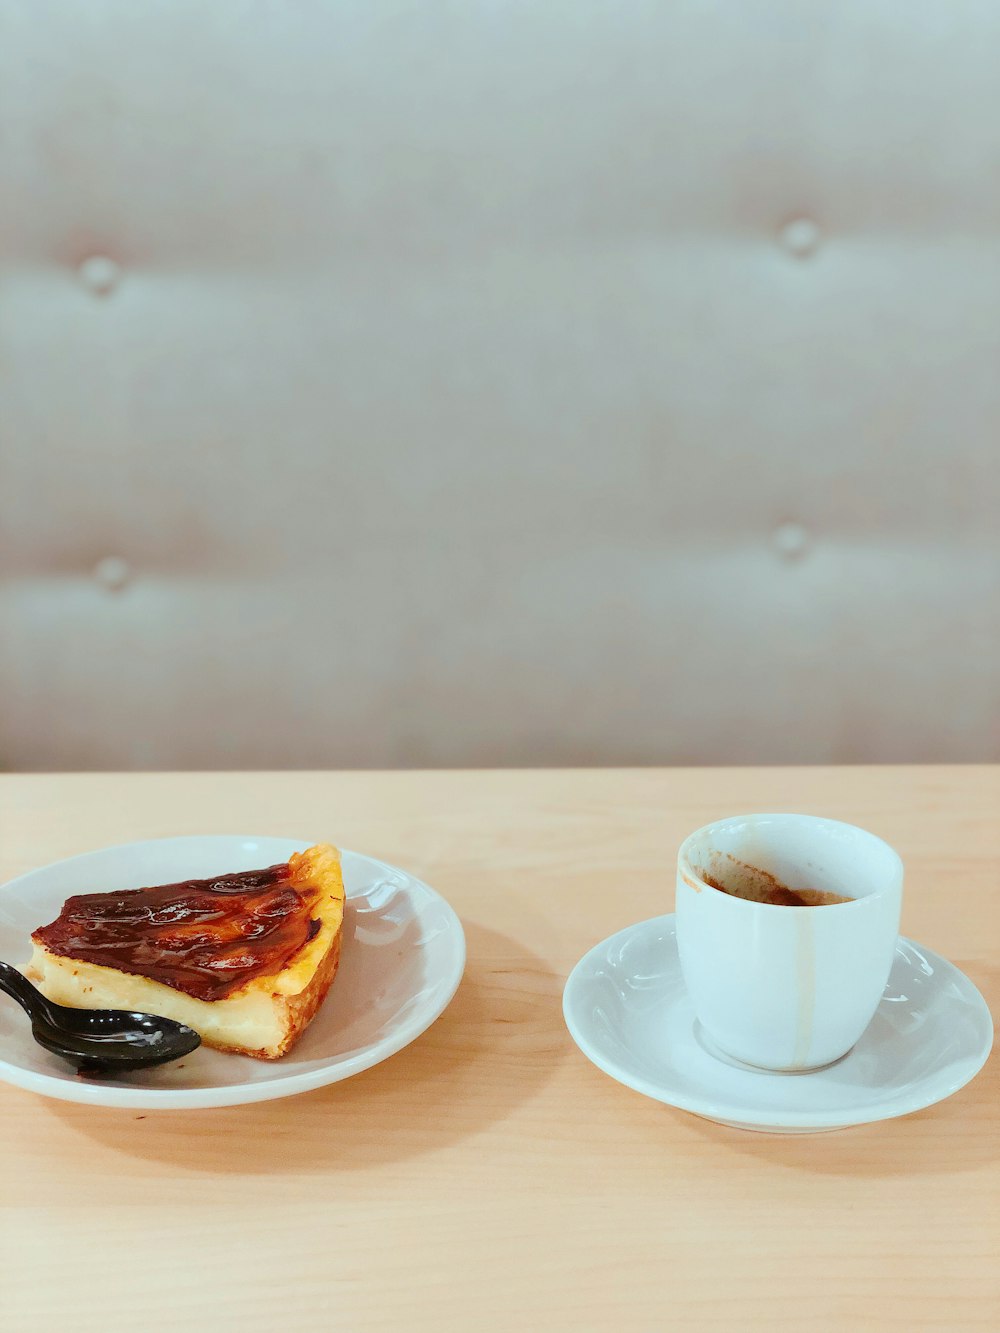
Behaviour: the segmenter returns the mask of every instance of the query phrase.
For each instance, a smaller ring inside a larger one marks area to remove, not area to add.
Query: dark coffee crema
[[[268,868],[129,891],[79,895],[68,898],[57,920],[35,931],[32,938],[57,955],[149,978],[202,1000],[219,1001],[253,978],[279,972],[320,929],[320,922],[311,918],[309,900],[291,884],[288,864],[282,863]]]
[[[713,853],[711,871],[700,870],[700,877],[705,884],[728,895],[766,904],[796,907],[832,905],[853,901],[850,897],[826,890],[808,887],[791,888],[767,871],[740,861],[729,854]]]

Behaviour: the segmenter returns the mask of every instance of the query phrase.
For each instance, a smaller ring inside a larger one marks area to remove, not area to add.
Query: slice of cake
[[[322,843],[269,868],[128,891],[78,895],[68,899],[56,921],[33,932],[34,952],[25,974],[54,1002],[81,1008],[111,1008],[147,1012],[178,1020],[196,1030],[207,1046],[264,1059],[277,1059],[288,1051],[312,1019],[332,984],[339,961],[345,897],[338,850]]]

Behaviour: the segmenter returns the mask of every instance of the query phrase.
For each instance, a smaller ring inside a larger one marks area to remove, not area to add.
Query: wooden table
[[[1000,990],[1000,768],[938,768],[0,777],[0,877],[107,843],[181,833],[244,832],[333,840],[407,867],[439,889],[463,916],[469,949],[466,979],[444,1017],[408,1050],[351,1081],[293,1099],[228,1110],[139,1114],[60,1103],[0,1085],[0,1327],[7,1333],[41,1329],[444,1330],[1000,1329],[1000,1059],[950,1101],[901,1120],[821,1136],[773,1137],[730,1130],[656,1104],[606,1078],[573,1047],[560,1017],[563,979],[586,948],[627,924],[671,909],[674,852],[683,834],[710,819],[751,809],[796,809],[857,821],[891,841],[907,862],[903,932],[952,958],[982,989],[996,1016]]]

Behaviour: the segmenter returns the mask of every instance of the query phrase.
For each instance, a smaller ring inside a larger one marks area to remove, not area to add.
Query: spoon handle
[[[48,1009],[48,1004],[43,995],[16,969],[5,962],[0,961],[0,990],[16,1000],[30,1016],[39,1008]]]

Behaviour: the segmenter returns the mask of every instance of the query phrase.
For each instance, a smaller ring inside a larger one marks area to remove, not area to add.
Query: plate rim
[[[872,1109],[848,1114],[817,1111],[767,1113],[744,1107],[719,1107],[708,1099],[698,1102],[684,1096],[664,1095],[661,1088],[640,1076],[632,1076],[599,1053],[582,1031],[571,1011],[573,992],[582,985],[590,962],[615,942],[645,928],[661,927],[669,930],[676,939],[676,913],[668,913],[632,923],[595,944],[574,965],[563,988],[563,1017],[570,1035],[580,1051],[592,1064],[617,1082],[657,1102],[730,1127],[767,1130],[831,1130],[881,1122],[916,1112],[945,1100],[965,1087],[981,1072],[992,1052],[995,1033],[992,1015],[984,997],[973,981],[954,964],[934,950],[900,934],[896,943],[912,946],[944,969],[950,969],[968,988],[987,1026],[988,1037],[977,1063],[943,1091],[932,1096],[900,1099],[896,1103],[876,1102]]]
[[[425,1009],[407,1017],[384,1041],[338,1063],[254,1083],[238,1083],[200,1088],[111,1087],[94,1082],[75,1082],[25,1068],[0,1057],[0,1082],[56,1100],[120,1110],[209,1110],[283,1099],[346,1080],[392,1057],[422,1035],[449,1006],[463,980],[467,959],[467,943],[460,916],[436,889],[403,868],[338,844],[338,851],[397,875],[426,892],[443,910],[454,948],[454,963],[436,1000]],[[10,890],[36,874],[111,852],[121,852],[151,845],[191,841],[246,842],[283,842],[301,851],[313,844],[305,840],[269,834],[238,834],[213,833],[171,835],[102,846],[32,868],[0,884],[0,901]]]

